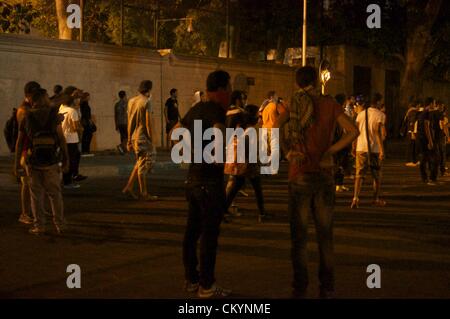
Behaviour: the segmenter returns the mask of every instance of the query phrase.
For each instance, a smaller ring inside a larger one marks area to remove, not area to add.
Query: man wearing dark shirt
[[[186,195],[189,206],[187,225],[183,245],[183,259],[185,271],[186,284],[185,289],[189,292],[197,292],[200,298],[208,298],[216,296],[227,296],[232,292],[216,285],[214,275],[219,232],[225,209],[224,169],[223,164],[215,163],[206,163],[203,158],[199,163],[194,163],[194,147],[192,147],[191,162],[186,183]],[[192,107],[180,123],[190,131],[192,141],[191,145],[195,146],[194,141],[195,125],[201,121],[202,129],[202,135],[209,128],[217,128],[224,132],[225,128],[226,110],[229,105],[231,90],[229,73],[223,71],[215,71],[208,76],[207,83],[209,102],[201,102]],[[200,260],[198,263],[197,252],[197,243],[200,239]],[[203,149],[210,142],[202,142],[201,150],[195,150],[203,155]],[[197,269],[200,262],[200,271]]]
[[[116,103],[114,107],[115,117],[115,125],[116,129],[120,134],[121,145],[120,143],[117,148],[121,154],[125,153],[127,149],[128,134],[127,129],[127,123],[128,119],[127,106],[128,102],[125,90],[118,93],[120,100]]]
[[[177,97],[177,89],[173,88],[170,92],[170,98],[166,101],[165,106],[164,115],[165,113],[166,124],[167,144],[168,146],[171,141],[170,136],[169,136],[171,131],[180,119]]]
[[[402,134],[406,135],[408,139],[408,143],[407,162],[405,165],[409,167],[413,167],[417,166],[417,153],[416,138],[416,134],[414,133],[414,129],[415,123],[417,119],[418,110],[420,107],[420,101],[415,101],[417,102],[411,104],[406,114],[402,124]]]
[[[426,108],[422,108],[417,116],[417,140],[419,151],[420,169],[422,181],[431,186],[436,185],[437,177],[438,161],[436,147],[433,137],[433,133],[432,131],[430,110],[433,110],[433,98],[427,98],[426,103],[425,102]],[[430,174],[428,176],[428,169]]]
[[[430,123],[431,133],[436,153],[436,171],[440,170],[441,175],[444,176],[446,171],[445,166],[443,159],[445,144],[444,145],[445,136],[444,132],[441,127],[441,123],[444,119],[444,112],[439,109],[438,105],[435,101],[430,111]]]

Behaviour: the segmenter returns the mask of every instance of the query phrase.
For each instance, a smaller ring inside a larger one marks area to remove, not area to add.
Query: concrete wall
[[[162,57],[155,51],[135,48],[123,48],[107,45],[46,39],[38,37],[0,34],[0,122],[3,127],[13,107],[17,107],[23,99],[23,87],[26,82],[32,80],[37,81],[51,93],[54,84],[60,84],[64,86],[74,85],[90,93],[92,110],[98,129],[92,144],[94,150],[113,149],[119,142],[119,135],[115,132],[113,107],[119,90],[125,90],[129,96],[134,95],[141,80],[148,79],[153,81],[153,105],[156,136],[160,137],[158,141],[160,146],[163,129],[161,125],[162,107],[169,94],[170,89],[174,87],[178,89],[181,115],[185,114],[192,103],[194,90],[205,90],[206,77],[212,71],[219,68],[229,71],[234,85],[241,89],[246,89],[249,93],[249,102],[259,105],[269,90],[276,90],[280,96],[289,99],[295,89],[294,70],[286,66],[261,63],[253,63],[215,58],[206,58],[169,55]],[[0,155],[5,155],[8,151],[3,136],[0,140]],[[246,86],[246,77],[254,77],[256,86]]]

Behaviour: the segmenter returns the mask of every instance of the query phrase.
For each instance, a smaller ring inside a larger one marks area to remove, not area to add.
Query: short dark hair
[[[379,102],[383,99],[383,96],[379,93],[378,92],[374,94],[372,100],[372,104],[375,104]]]
[[[26,97],[31,97],[37,90],[41,88],[40,84],[38,82],[34,81],[29,81],[31,82],[27,82],[24,87],[24,93]]]
[[[425,100],[425,106],[427,106],[433,103],[434,99],[433,97],[427,97]]]
[[[230,99],[231,105],[235,105],[237,100],[241,100],[242,102],[243,98],[243,92],[238,90],[236,90],[232,92],[231,97],[231,101]]]
[[[259,111],[259,107],[255,105],[251,104],[250,104],[245,107],[245,108],[247,116],[247,125],[255,125],[258,123],[259,119],[258,113]]]
[[[64,89],[63,94],[62,100],[62,104],[70,106],[73,104],[76,97],[74,95],[75,92],[79,90],[75,87],[73,86],[69,86]]]
[[[297,85],[301,88],[304,88],[310,85],[315,86],[316,86],[317,82],[317,72],[315,68],[311,66],[303,66],[296,71],[296,81]]]
[[[122,90],[120,91],[119,91],[118,95],[120,99],[122,99],[126,96],[126,92]]]
[[[148,80],[145,80],[141,82],[138,90],[139,92],[139,93],[143,94],[147,93],[152,90],[152,85],[153,87],[152,81]]]
[[[274,97],[276,92],[272,90],[273,91],[270,91],[268,92],[266,97],[269,98],[273,97],[273,95]]]
[[[58,95],[59,93],[60,95],[63,90],[63,87],[60,85],[58,84],[54,86],[53,90],[54,94]]]
[[[69,86],[65,88],[63,94],[71,96],[77,89],[75,86]]]
[[[345,103],[346,99],[346,98],[345,94],[340,93],[342,94],[337,94],[335,97],[336,101],[341,105],[343,105]]]
[[[32,94],[31,98],[31,102],[34,107],[46,107],[48,106],[46,100],[45,102],[45,98],[47,95],[47,90],[43,89],[44,88],[39,88]]]
[[[208,75],[207,82],[206,81],[207,90],[210,92],[215,92],[219,90],[220,88],[225,89],[226,89],[230,81],[230,76],[227,71],[220,70],[216,70]]]
[[[172,88],[170,91],[170,95],[172,95],[177,92],[177,89],[176,88]]]

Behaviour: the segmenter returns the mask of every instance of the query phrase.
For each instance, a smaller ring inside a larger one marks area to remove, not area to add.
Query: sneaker
[[[199,283],[192,283],[188,281],[185,281],[185,285],[184,288],[186,292],[193,293],[197,292],[199,289]]]
[[[249,194],[243,190],[240,190],[239,193],[240,194],[245,197],[249,197]]]
[[[89,177],[81,175],[77,175],[73,177],[73,180],[77,182],[79,182],[87,179]]]
[[[233,204],[232,204],[231,208],[231,212],[229,212],[229,215],[233,217],[241,217],[242,215],[243,214],[239,211],[239,207],[237,205]]]
[[[32,218],[29,216],[25,214],[21,214],[18,221],[21,223],[28,225],[29,225],[33,223],[33,218]]]
[[[405,166],[410,167],[416,167],[416,164],[412,162],[409,162],[405,164]]]
[[[430,181],[426,184],[429,186],[437,186],[438,185],[436,181]]]
[[[336,191],[337,193],[341,193],[344,192],[343,188],[344,187],[339,185],[337,186],[336,187]]]
[[[273,217],[273,215],[268,213],[262,213],[264,214],[259,214],[258,217],[258,223],[262,223],[272,219]]]
[[[34,226],[33,228],[29,229],[29,233],[35,235],[41,235],[46,233],[44,232],[46,232],[44,228],[40,227],[38,227]]]
[[[62,235],[62,234],[66,233],[67,229],[68,228],[64,225],[55,225],[56,232],[58,235]]]
[[[143,196],[142,195],[141,200],[146,201],[156,201],[160,198],[158,196],[146,195],[147,196]]]
[[[333,299],[335,298],[335,294],[334,290],[321,289],[319,294],[319,298],[322,299]]]
[[[121,145],[119,145],[118,144],[117,149],[121,155],[124,155],[125,153]]]
[[[64,188],[65,189],[70,189],[68,190],[73,189],[77,189],[81,187],[79,184],[68,184],[63,186]]]
[[[295,299],[306,299],[307,297],[307,292],[306,288],[305,290],[300,290],[294,289],[292,292],[292,298]]]
[[[230,289],[226,289],[216,285],[217,284],[213,284],[210,289],[204,289],[204,288],[200,286],[198,291],[198,295],[200,298],[225,297],[230,296],[232,292]]]
[[[93,157],[96,156],[92,153],[84,153],[80,156],[83,157]]]

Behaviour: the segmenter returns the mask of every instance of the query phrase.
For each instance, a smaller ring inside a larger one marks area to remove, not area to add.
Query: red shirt
[[[345,112],[343,109],[333,98],[326,96],[313,96],[314,104],[314,122],[307,130],[305,138],[305,145],[301,146],[299,145],[295,146],[295,149],[305,154],[305,159],[300,163],[293,161],[290,162],[289,167],[289,181],[295,181],[296,178],[307,173],[315,173],[323,171],[319,165],[324,153],[329,149],[332,144],[333,139],[338,117]]]

